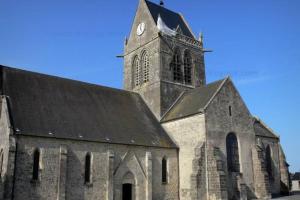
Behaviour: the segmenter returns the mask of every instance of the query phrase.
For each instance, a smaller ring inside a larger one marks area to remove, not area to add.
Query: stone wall
[[[11,136],[13,132],[9,114],[8,110],[9,108],[9,100],[7,97],[1,96],[0,115],[1,113],[0,120],[0,152],[2,149],[2,152],[0,158],[0,168],[1,166],[0,173],[0,199],[11,199],[12,197],[12,192],[13,188],[12,186],[13,182],[14,160],[15,146],[15,142],[13,137],[9,137]]]
[[[161,107],[160,96],[160,82],[159,84],[160,76],[160,64],[159,49],[160,44],[157,31],[156,24],[153,19],[146,5],[145,1],[139,1],[139,3],[128,40],[125,41],[124,52],[124,76],[123,74],[124,89],[126,90],[138,92],[140,94],[156,117],[160,118],[161,114],[160,105]],[[143,83],[139,86],[134,86],[134,74],[133,61],[135,56],[137,56],[141,62],[142,55],[144,51],[147,51],[149,56],[149,82]],[[141,36],[137,35],[137,29],[140,23],[145,23],[145,31]]]
[[[32,199],[65,199],[80,200],[87,199],[120,200],[122,193],[122,184],[127,173],[132,173],[134,177],[134,189],[136,196],[135,200],[141,200],[156,199],[163,199],[178,200],[178,158],[177,149],[173,149],[111,144],[53,139],[24,136],[18,136],[17,141],[17,149],[14,200]],[[33,153],[36,148],[40,149],[41,155],[39,170],[39,177],[38,181],[32,180]],[[92,179],[91,183],[84,183],[85,163],[85,157],[88,151],[92,154]],[[162,183],[161,174],[162,174],[161,161],[164,156],[168,161],[168,175],[169,179],[167,184]]]
[[[252,149],[253,171],[254,169],[254,180],[255,194],[257,198],[271,198],[270,187],[269,183],[269,179],[268,175],[266,171],[266,167],[264,153],[264,149],[258,146],[257,146]]]
[[[195,156],[193,160],[193,171],[191,177],[191,199],[194,200],[203,199],[201,200],[206,200],[207,198],[206,175],[206,150],[206,146],[204,142],[203,144],[196,148],[195,151]]]
[[[286,195],[289,194],[291,188],[290,185],[290,176],[288,163],[287,163],[285,155],[283,150],[280,144],[279,145],[279,155],[280,169],[280,173],[281,193],[282,194]]]
[[[204,54],[202,50],[202,46],[197,46],[184,42],[177,37],[172,37],[165,35],[160,35],[160,62],[161,96],[161,113],[165,114],[170,107],[180,95],[182,92],[201,86],[205,85],[205,75]],[[175,50],[178,50],[180,53],[180,57],[182,64],[182,72],[184,71],[183,68],[184,52],[187,51],[190,53],[192,60],[192,84],[178,83],[173,81],[173,71],[170,65],[172,61]]]
[[[192,196],[195,196],[195,182],[194,178],[199,175],[195,173],[195,168],[198,166],[193,164],[200,161],[203,168],[203,153],[199,152],[202,146],[205,141],[205,128],[204,115],[201,114],[173,121],[167,122],[162,124],[165,129],[169,135],[177,145],[180,148],[179,153],[179,165],[180,187],[180,200],[188,200],[192,199]],[[201,174],[201,179],[204,178],[203,171],[199,174]],[[205,184],[200,186],[205,188]]]
[[[294,192],[299,192],[300,190],[300,181],[298,180],[293,180],[292,182],[292,186],[291,191]]]
[[[146,3],[142,0],[139,4],[133,23],[129,38],[125,41],[124,60],[124,89],[137,92],[141,95],[151,110],[160,121],[161,117],[170,107],[180,95],[183,91],[198,87],[205,84],[205,76],[204,55],[202,45],[200,42],[192,38],[188,38],[182,35],[174,37],[167,36],[160,33],[156,26],[156,23],[152,17],[147,7]],[[183,60],[185,49],[190,52],[192,59],[192,84],[175,83],[173,79],[173,73],[170,66],[174,53],[175,49],[179,49],[181,53],[182,71],[183,73]],[[143,51],[147,51],[149,55],[150,68],[149,75],[149,81],[138,86],[133,85],[134,80],[133,61],[137,55],[141,62]],[[145,23],[145,32],[141,35],[137,35],[136,31],[140,23]]]
[[[255,136],[253,128],[252,117],[241,97],[230,79],[226,79],[224,84],[208,106],[205,111],[207,137],[208,145],[219,148],[222,160],[225,164],[225,171],[228,182],[230,186],[229,175],[227,172],[227,161],[226,138],[229,133],[233,133],[237,136],[240,169],[240,173],[239,177],[242,177],[242,181],[247,189],[248,197],[254,198],[254,192],[253,167],[251,150],[255,142]],[[234,194],[233,188],[228,187],[228,194]]]
[[[226,200],[228,199],[228,195],[227,190],[228,186],[226,174],[226,170],[224,162],[224,159],[220,150],[218,147],[215,147],[210,144],[207,144],[207,161],[208,187],[209,200]]]
[[[264,152],[264,157],[266,160],[266,148],[269,146],[271,150],[271,160],[272,172],[271,177],[269,177],[270,192],[274,195],[279,195],[280,193],[280,174],[279,147],[279,143],[278,139],[274,138],[261,137],[257,136],[257,138],[259,138],[263,146]]]

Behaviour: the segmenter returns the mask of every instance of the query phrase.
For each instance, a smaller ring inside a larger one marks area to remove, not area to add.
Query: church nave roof
[[[172,148],[176,148],[176,146],[169,137],[142,99],[139,94],[122,90],[105,87],[87,83],[52,76],[11,68],[0,65],[1,77],[1,94],[7,96],[10,108],[10,113],[12,121],[16,134],[67,139],[81,140],[99,142],[148,146]]]

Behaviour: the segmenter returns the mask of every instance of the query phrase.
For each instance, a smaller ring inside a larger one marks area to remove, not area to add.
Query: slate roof
[[[293,176],[292,179],[293,180],[300,180],[300,172],[296,172]]]
[[[256,136],[268,137],[270,138],[279,139],[279,136],[275,134],[273,130],[266,125],[262,120],[256,117],[253,117],[254,121],[253,123],[254,129]]]
[[[219,89],[223,83],[228,79],[226,78],[227,79],[220,80],[206,85],[201,87],[186,91],[182,94],[171,108],[164,116],[161,122],[164,122],[172,120],[181,118],[195,114],[203,112],[203,110]]]
[[[57,77],[32,72],[6,67],[0,65],[1,73],[1,91],[2,95],[7,95],[10,107],[10,113],[13,123],[16,134],[69,139],[111,143],[124,144],[130,144],[159,147],[173,148],[177,148],[139,95],[135,93],[91,84]]]
[[[146,3],[153,18],[156,24],[157,22],[158,16],[160,15],[162,19],[165,23],[170,29],[176,30],[177,26],[179,25],[182,31],[183,35],[193,38],[195,38],[194,37],[184,20],[182,16],[178,13],[177,13],[165,8],[165,7],[158,5],[147,0],[145,0]]]

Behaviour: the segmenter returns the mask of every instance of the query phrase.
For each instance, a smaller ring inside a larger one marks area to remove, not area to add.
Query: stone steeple
[[[141,95],[151,110],[159,120],[170,107],[183,91],[192,89],[205,84],[205,72],[203,50],[201,40],[197,40],[191,30],[184,18],[181,14],[172,11],[160,5],[158,5],[146,0],[140,0],[130,34],[124,48],[124,89],[137,92]],[[163,24],[163,29],[160,25]]]

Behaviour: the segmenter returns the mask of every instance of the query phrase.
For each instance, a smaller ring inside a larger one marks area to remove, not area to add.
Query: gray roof
[[[165,115],[161,121],[164,122],[189,116],[195,114],[203,112],[203,110],[207,105],[221,86],[227,79],[228,78],[221,80],[220,80],[201,87],[186,91],[181,95],[175,103]]]
[[[300,172],[296,172],[293,176],[292,179],[293,180],[300,180]]]
[[[270,138],[279,139],[279,136],[276,135],[273,130],[266,125],[262,120],[256,117],[253,117],[254,121],[253,123],[254,129],[256,136],[266,137]]]
[[[130,92],[67,79],[42,74],[6,67],[0,65],[1,73],[1,91],[2,95],[6,95],[9,102],[11,119],[17,134],[80,140],[111,143],[130,144],[171,148],[176,147],[142,99],[137,93]]]
[[[165,8],[165,7],[158,5],[147,0],[146,1],[146,3],[153,18],[156,24],[157,22],[158,16],[160,15],[162,19],[168,27],[174,30],[175,29],[179,26],[181,28],[183,35],[193,38],[195,38],[194,37],[184,20],[182,16],[178,13],[177,13]]]

